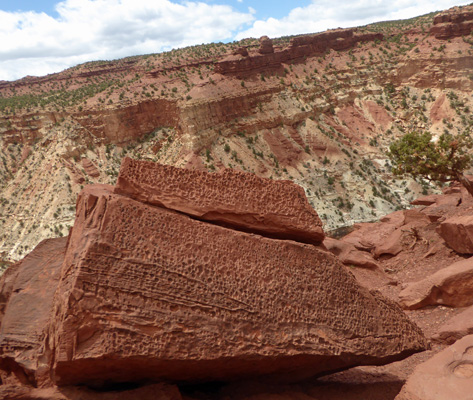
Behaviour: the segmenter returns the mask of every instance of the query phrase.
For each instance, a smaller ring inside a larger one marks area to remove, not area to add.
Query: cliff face
[[[448,39],[454,37],[470,35],[473,27],[473,12],[470,7],[456,7],[449,10],[447,10],[436,15],[433,21],[433,26],[430,31],[437,39]]]
[[[384,152],[391,141],[409,129],[429,129],[437,135],[446,129],[463,130],[470,124],[472,55],[469,36],[438,36],[436,29],[463,31],[470,18],[471,6],[404,22],[372,25],[364,28],[336,30],[286,39],[246,40],[236,44],[199,46],[156,55],[137,57],[111,62],[88,63],[56,74],[0,83],[0,145],[2,149],[0,164],[0,250],[5,258],[17,259],[45,237],[66,233],[73,220],[72,207],[82,185],[90,182],[115,183],[121,159],[127,155],[179,166],[215,171],[227,167],[253,172],[263,177],[292,180],[301,185],[328,229],[375,218],[408,204],[411,199],[430,187],[408,180],[393,180]]]

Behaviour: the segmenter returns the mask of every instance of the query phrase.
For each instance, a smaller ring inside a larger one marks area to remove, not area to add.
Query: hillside
[[[415,197],[437,189],[424,182],[392,178],[385,153],[390,142],[409,130],[418,129],[440,134],[444,131],[460,132],[471,127],[473,47],[473,6],[467,6],[403,21],[387,22],[352,29],[334,30],[316,34],[274,39],[248,39],[237,43],[205,45],[113,61],[91,62],[46,77],[27,77],[14,82],[0,82],[0,255],[5,260],[18,260],[44,238],[66,235],[74,219],[76,198],[82,187],[89,183],[115,183],[120,163],[124,155],[176,166],[217,171],[227,167],[252,172],[267,178],[292,180],[304,188],[311,204],[322,219],[326,231],[361,221],[373,220],[392,211],[407,207]]]

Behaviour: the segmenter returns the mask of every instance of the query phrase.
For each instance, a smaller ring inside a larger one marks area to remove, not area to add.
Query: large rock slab
[[[395,400],[471,400],[473,393],[473,335],[469,335],[437,354],[427,361],[416,368]]]
[[[425,347],[425,340],[420,330],[408,320],[398,306],[358,285],[353,277],[334,256],[314,246],[293,241],[271,239],[199,221],[177,212],[144,204],[130,198],[113,193],[105,186],[96,185],[85,188],[79,197],[76,219],[63,266],[63,275],[56,294],[55,320],[50,329],[48,346],[54,353],[52,371],[58,385],[167,380],[180,381],[227,380],[260,375],[282,376],[291,379],[338,370],[360,364],[381,364],[402,358]]]
[[[49,369],[38,357],[39,350],[45,337],[45,329],[50,319],[53,307],[54,294],[60,278],[60,268],[62,264],[66,247],[67,238],[45,239],[26,257],[8,270],[1,280],[3,311],[0,329],[0,371],[0,375],[4,384],[8,382],[36,384]]]
[[[440,224],[439,231],[440,236],[444,239],[448,246],[457,252],[463,254],[473,254],[473,216],[466,215],[468,216],[457,216],[449,218]]]
[[[457,262],[447,267],[420,281],[409,284],[400,294],[400,302],[402,306],[407,309],[415,309],[431,305],[438,304],[455,307],[465,307],[473,304],[473,258],[469,258]]]
[[[313,244],[322,243],[324,236],[321,220],[308,202],[303,189],[290,181],[276,181],[258,177],[252,174],[226,169],[221,173],[209,173],[195,170],[191,171],[161,164],[133,160],[126,157],[122,163],[117,183],[114,191],[139,201],[182,212],[206,221],[222,224],[230,227],[280,238],[290,239]]]

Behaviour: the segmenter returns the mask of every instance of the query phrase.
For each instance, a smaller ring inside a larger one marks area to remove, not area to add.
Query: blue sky
[[[468,4],[472,1],[450,0],[310,0],[297,1],[241,0],[11,0],[0,0],[0,80],[15,80],[27,75],[43,75],[61,70],[87,61],[114,59],[132,55],[161,52],[174,48],[203,43],[238,40],[247,37],[259,37],[266,34],[271,37],[324,31],[328,29],[364,25],[375,21],[407,18],[460,5]]]

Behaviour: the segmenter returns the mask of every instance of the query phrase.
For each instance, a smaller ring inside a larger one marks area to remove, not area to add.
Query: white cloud
[[[400,0],[396,1],[376,0],[312,0],[311,4],[305,7],[298,7],[291,10],[289,14],[281,19],[269,18],[265,20],[255,20],[252,27],[237,34],[236,39],[240,39],[248,37],[258,37],[265,35],[272,37],[317,32],[340,27],[353,27],[379,21],[409,18],[434,11],[446,9],[458,5],[468,4],[472,1],[446,0]]]
[[[0,80],[16,79],[26,75],[42,75],[60,70],[82,62],[100,59],[112,59],[132,55],[156,52],[184,46],[215,41],[232,40],[236,32],[249,25],[255,19],[251,13],[241,13],[226,5],[210,5],[202,2],[186,1],[178,3],[167,0],[66,0],[55,6],[59,16],[54,18],[44,13],[28,12],[0,12]]]

